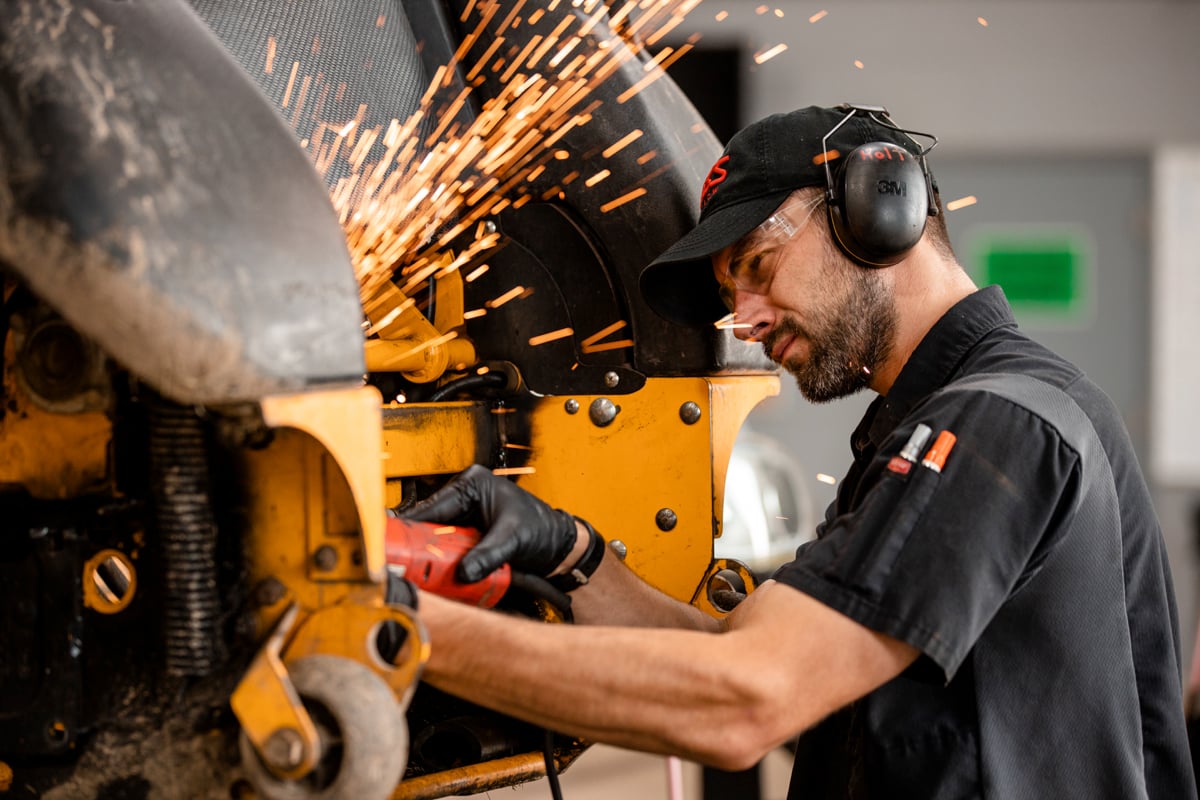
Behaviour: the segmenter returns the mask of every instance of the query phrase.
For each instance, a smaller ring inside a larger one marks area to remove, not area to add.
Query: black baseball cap
[[[825,107],[811,106],[793,111],[773,114],[736,132],[708,174],[701,191],[699,220],[696,226],[647,266],[640,275],[640,288],[650,307],[666,319],[685,325],[708,326],[729,313],[719,298],[719,288],[712,271],[710,256],[746,236],[769,217],[793,191],[808,186],[826,186],[826,169],[822,139],[853,111],[850,106]],[[859,113],[839,128],[826,142],[831,163],[867,142],[890,142],[917,154],[922,150],[905,134],[873,119],[869,114]]]

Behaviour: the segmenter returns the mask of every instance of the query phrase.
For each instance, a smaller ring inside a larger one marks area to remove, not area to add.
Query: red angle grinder
[[[488,608],[495,606],[507,592],[512,582],[512,570],[507,563],[476,583],[461,583],[456,577],[456,570],[463,557],[482,537],[475,528],[429,523],[389,517],[387,521],[385,544],[386,561],[389,566],[403,569],[403,577],[419,588],[444,597],[472,605]]]

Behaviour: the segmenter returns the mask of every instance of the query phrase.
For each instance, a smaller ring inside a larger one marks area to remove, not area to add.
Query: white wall
[[[999,155],[1019,152],[1081,154],[1107,151],[1145,151],[1162,142],[1200,141],[1200,4],[1192,0],[989,0],[892,0],[884,2],[861,0],[706,0],[688,18],[686,28],[700,32],[704,44],[736,42],[755,52],[786,42],[788,50],[750,71],[746,87],[746,119],[813,103],[828,105],[846,101],[887,105],[899,123],[935,131],[942,140],[939,152]],[[823,9],[828,14],[814,24],[807,20]],[[722,22],[714,19],[721,10],[729,13]],[[760,16],[754,9],[765,4],[769,10]]]

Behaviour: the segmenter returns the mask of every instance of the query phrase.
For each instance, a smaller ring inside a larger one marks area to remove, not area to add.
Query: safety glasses
[[[821,194],[806,194],[800,197],[793,196],[733,248],[728,265],[728,276],[738,291],[761,295],[767,294],[787,247],[807,226],[816,210],[824,203]]]

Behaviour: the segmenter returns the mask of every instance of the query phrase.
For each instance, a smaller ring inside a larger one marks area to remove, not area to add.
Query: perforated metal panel
[[[362,128],[386,127],[392,119],[405,122],[417,108],[428,81],[412,29],[400,3],[395,0],[293,0],[287,3],[264,0],[188,0],[290,124],[302,144],[307,147],[323,125],[338,131],[356,118]],[[330,186],[351,171],[343,159],[324,173]],[[379,146],[367,158],[380,156]]]

